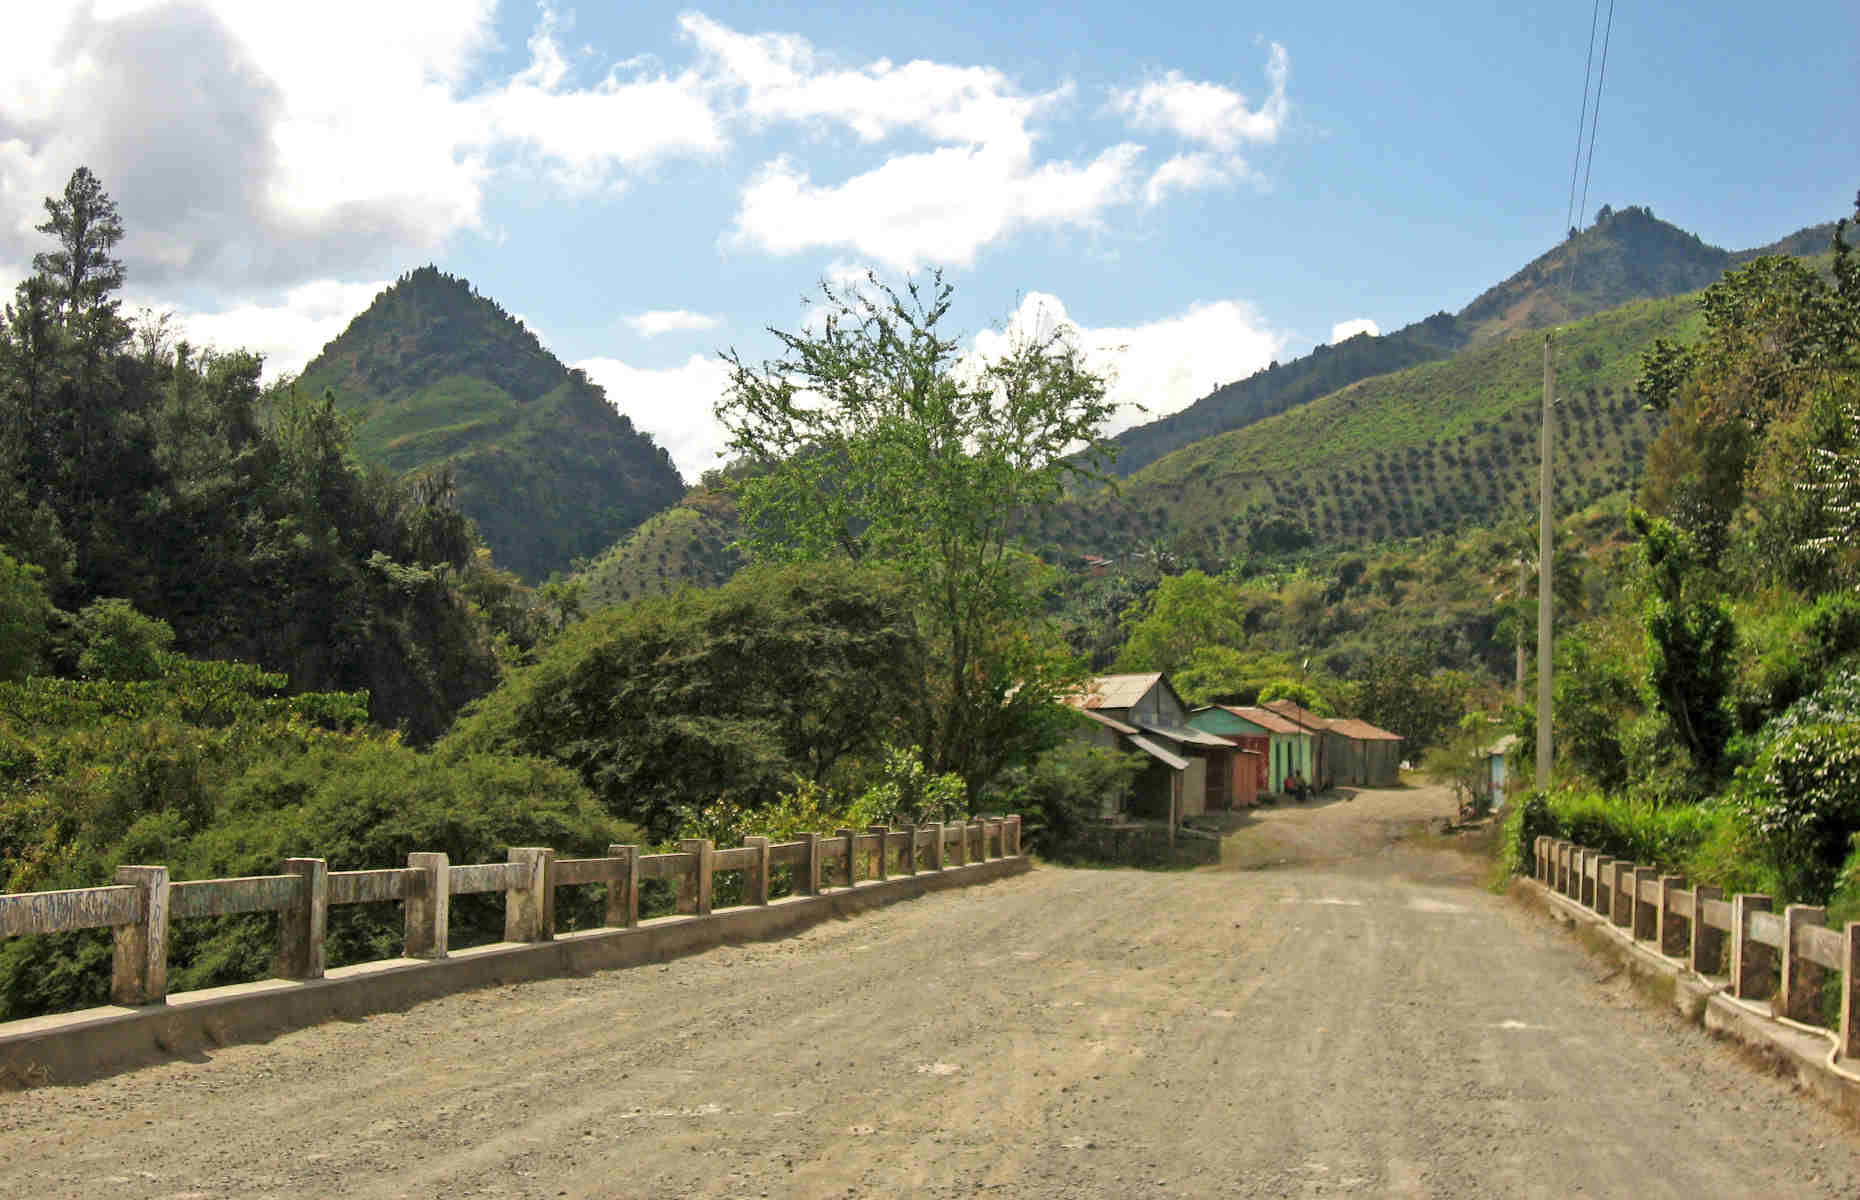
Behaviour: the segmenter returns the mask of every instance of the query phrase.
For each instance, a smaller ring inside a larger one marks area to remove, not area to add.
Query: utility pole
[[[1544,339],[1544,378],[1541,439],[1538,619],[1538,680],[1536,746],[1536,789],[1546,792],[1550,785],[1552,758],[1552,735],[1551,724],[1553,651],[1552,640],[1553,592],[1552,510],[1553,424],[1552,420],[1554,375],[1551,333],[1546,331]]]
[[[1528,560],[1521,554],[1517,561],[1519,575],[1516,595],[1518,599],[1518,619],[1514,626],[1515,658],[1514,691],[1514,704],[1522,706],[1524,699],[1525,661],[1525,646],[1522,629],[1522,601],[1528,581]]]

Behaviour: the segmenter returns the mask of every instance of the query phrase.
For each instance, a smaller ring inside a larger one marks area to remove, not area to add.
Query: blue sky
[[[943,4],[905,12],[861,5],[407,2],[300,5],[102,1],[13,12],[0,62],[0,275],[18,279],[38,244],[39,201],[82,162],[98,172],[125,215],[130,306],[175,309],[196,340],[261,349],[275,371],[296,370],[392,277],[430,260],[529,321],[555,353],[607,385],[611,400],[666,444],[688,476],[715,462],[719,347],[768,352],[767,325],[794,327],[813,283],[875,265],[887,277],[942,264],[957,287],[956,325],[969,336],[1040,313],[1067,318],[1116,374],[1115,396],[1158,415],[1365,320],[1384,331],[1465,302],[1545,249],[1563,229],[1591,14],[1590,5],[1392,4],[1014,7]],[[1860,100],[1860,57],[1848,4],[1694,7],[1621,2],[1615,17],[1585,222],[1601,204],[1639,204],[1719,245],[1741,249],[1845,212],[1860,181],[1851,116]]]

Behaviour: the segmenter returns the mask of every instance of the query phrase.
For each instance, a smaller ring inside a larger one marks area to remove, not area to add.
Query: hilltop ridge
[[[1123,432],[1110,439],[1120,448],[1114,471],[1127,477],[1191,443],[1263,420],[1367,378],[1449,357],[1464,349],[1497,340],[1515,332],[1577,320],[1636,300],[1659,299],[1697,290],[1716,280],[1725,270],[1764,253],[1813,254],[1827,249],[1833,223],[1808,227],[1767,246],[1739,252],[1721,249],[1635,205],[1614,211],[1604,205],[1595,224],[1557,244],[1453,314],[1443,311],[1384,335],[1360,334],[1335,345],[1320,345],[1294,361],[1274,363],[1249,377],[1216,389],[1187,408]]]
[[[597,554],[653,514],[679,501],[685,485],[666,451],[632,423],[583,372],[567,367],[520,321],[458,278],[429,265],[407,273],[385,290],[306,366],[297,384],[314,395],[328,388],[354,424],[356,449],[363,458],[399,473],[448,466],[456,479],[460,507],[476,524],[499,562],[533,581],[570,568],[575,559]]]

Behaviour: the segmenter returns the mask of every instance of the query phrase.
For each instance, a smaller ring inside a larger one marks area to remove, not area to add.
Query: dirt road
[[[779,942],[724,949],[670,964],[450,997],[404,1012],[318,1028],[90,1084],[0,1096],[0,1195],[25,1197],[770,1195],[1255,1196],[1852,1196],[1860,1193],[1860,1139],[1705,1037],[1639,1005],[1561,933],[1478,887],[1478,866],[1430,841],[1391,843],[1405,823],[1450,809],[1437,792],[1367,793],[1348,803],[1269,811],[1231,842],[1235,860],[1279,863],[1275,869],[1155,873],[1047,868],[990,886],[938,894]]]

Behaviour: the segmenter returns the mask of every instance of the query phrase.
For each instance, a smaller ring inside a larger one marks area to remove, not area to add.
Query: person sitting
[[[1310,793],[1309,785],[1304,779],[1301,773],[1294,769],[1285,779],[1284,784],[1286,792],[1297,802],[1302,804]]]

